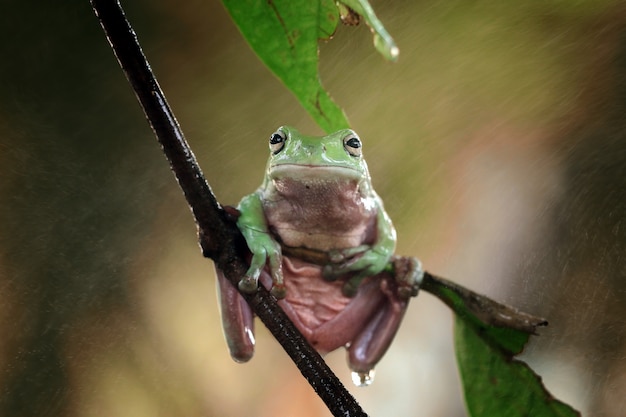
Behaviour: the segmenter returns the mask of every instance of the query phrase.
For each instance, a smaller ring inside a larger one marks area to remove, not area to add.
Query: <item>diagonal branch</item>
[[[138,42],[137,37],[126,18],[119,2],[115,0],[91,0],[92,7],[98,17],[113,50],[133,89],[168,160],[195,218],[198,228],[204,256],[212,258],[228,279],[235,285],[248,267],[242,256],[245,252],[245,244],[241,235],[228,214],[220,205],[211,190],[155,78]],[[259,291],[252,295],[242,294],[253,310],[283,347],[334,416],[367,416],[360,406],[326,364],[316,351],[312,349],[268,292],[261,285]]]

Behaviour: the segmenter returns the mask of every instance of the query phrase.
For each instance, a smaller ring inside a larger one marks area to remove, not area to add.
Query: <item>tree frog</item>
[[[281,127],[269,137],[270,154],[263,182],[255,192],[244,197],[238,205],[239,216],[237,223],[252,254],[248,271],[239,282],[239,289],[249,293],[255,292],[260,282],[278,299],[278,303],[312,346],[322,355],[343,346],[348,351],[348,364],[353,373],[353,381],[358,385],[369,385],[373,379],[374,367],[388,348],[398,328],[411,296],[416,295],[423,275],[420,262],[413,258],[394,256],[396,232],[380,198],[373,189],[367,166],[362,154],[362,142],[354,131],[346,129],[321,137],[304,136],[292,127]],[[253,314],[243,298],[218,269],[218,286],[224,333],[233,359],[245,363],[252,357],[254,349]]]

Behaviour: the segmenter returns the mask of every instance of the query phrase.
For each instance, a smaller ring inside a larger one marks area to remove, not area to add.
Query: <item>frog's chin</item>
[[[324,179],[331,181],[340,179],[347,180],[354,180],[359,181],[366,177],[364,173],[352,167],[337,165],[316,165],[294,164],[285,163],[287,164],[279,164],[270,166],[268,174],[272,180],[291,179],[295,180]]]

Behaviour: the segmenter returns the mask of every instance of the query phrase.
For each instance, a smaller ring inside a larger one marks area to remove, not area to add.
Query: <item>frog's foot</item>
[[[423,279],[424,273],[421,262],[416,257],[402,257],[394,256],[392,259],[395,280],[398,286],[398,295],[404,299],[408,299],[417,295]]]
[[[285,298],[286,292],[282,271],[282,257],[279,251],[272,252],[272,255],[266,255],[267,251],[263,250],[254,253],[251,260],[249,268],[244,277],[239,281],[238,286],[241,291],[248,294],[253,294],[258,290],[259,278],[262,271],[268,269],[271,276],[272,282],[271,294],[278,299]]]
[[[342,289],[343,294],[348,297],[352,297],[356,294],[361,283],[365,278],[377,275],[387,267],[390,257],[385,253],[380,251],[375,247],[368,245],[361,245],[357,247],[333,251],[329,252],[331,261],[337,261],[325,265],[322,271],[322,276],[329,281],[333,281],[343,276],[349,276]]]
[[[254,294],[258,289],[258,277],[256,278],[250,276],[246,276],[238,282],[238,286],[241,291],[248,294]],[[280,278],[280,282],[276,282],[275,280],[272,280],[272,287],[270,291],[271,294],[278,299],[283,299],[286,295],[286,288],[282,280],[282,275]]]

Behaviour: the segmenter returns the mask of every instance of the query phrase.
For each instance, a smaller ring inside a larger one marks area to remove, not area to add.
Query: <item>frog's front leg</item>
[[[244,197],[238,207],[241,214],[237,221],[237,225],[243,235],[252,254],[250,265],[244,277],[240,280],[238,285],[240,290],[247,293],[256,293],[260,274],[268,264],[272,282],[271,293],[277,298],[284,298],[286,292],[283,279],[282,268],[282,257],[281,248],[269,232],[259,192]]]
[[[331,263],[325,266],[323,273],[324,277],[331,280],[335,279],[340,276],[350,273],[354,273],[349,280],[346,281],[343,290],[344,295],[349,296],[355,295],[362,280],[369,276],[373,276],[378,274],[386,268],[395,250],[396,242],[396,232],[379,199],[376,223],[376,241],[371,245],[361,245],[357,247],[334,251],[330,253]]]

